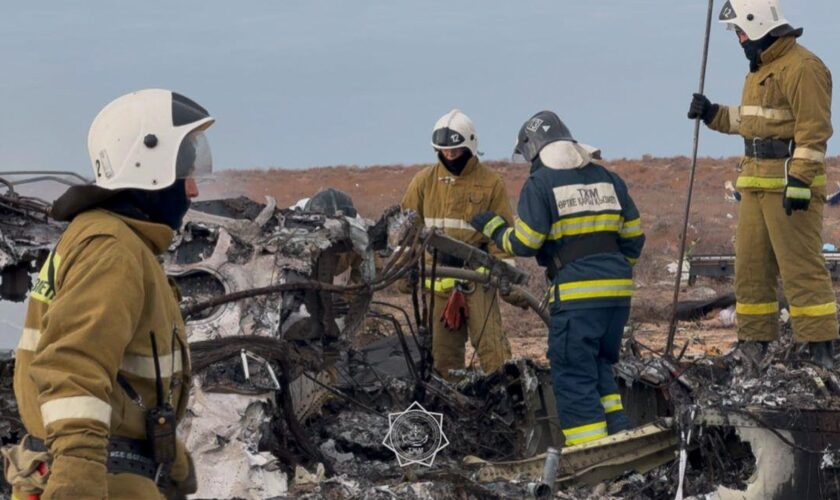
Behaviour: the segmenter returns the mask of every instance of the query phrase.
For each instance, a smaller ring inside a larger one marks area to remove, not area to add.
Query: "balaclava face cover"
[[[191,203],[186,191],[184,179],[177,179],[173,185],[158,191],[152,191],[129,189],[121,191],[112,198],[103,204],[102,208],[109,210],[124,216],[166,225],[176,231],[180,229],[183,223],[183,219],[189,209]]]
[[[171,186],[159,191],[146,191],[142,192],[145,196],[146,202],[145,211],[149,217],[150,221],[167,225],[176,231],[180,229],[183,223],[183,219],[189,209],[191,202],[190,198],[186,195],[185,179],[179,179]]]
[[[466,150],[463,154],[454,160],[450,161],[445,158],[439,151],[438,153],[438,157],[441,162],[449,172],[456,176],[460,175],[468,162],[473,156],[470,150]]]
[[[757,72],[761,64],[761,59],[762,53],[770,47],[778,38],[770,34],[768,34],[756,41],[747,40],[741,44],[747,58],[750,62],[750,72]]]

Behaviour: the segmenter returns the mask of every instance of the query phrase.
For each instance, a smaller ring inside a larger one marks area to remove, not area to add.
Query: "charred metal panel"
[[[14,302],[22,302],[26,297],[32,283],[32,279],[31,275],[33,271],[32,263],[20,263],[8,266],[0,270],[0,298]]]
[[[640,473],[646,473],[658,466],[673,460],[678,442],[671,419],[666,419],[631,430],[612,435],[606,438],[562,449],[557,481],[566,484],[580,484],[592,486],[602,481],[612,479],[634,470]],[[477,477],[481,482],[502,479],[526,478],[530,480],[539,480],[543,470],[543,466],[546,456],[542,454],[526,460],[492,463],[473,457],[467,457],[464,463],[475,468]]]
[[[673,408],[666,398],[664,390],[639,382],[632,382],[619,378],[618,383],[624,409],[631,423],[636,426],[647,424],[655,421],[663,417],[673,416]]]
[[[241,352],[200,370],[191,393],[190,410],[180,429],[193,456],[200,476],[215,478],[200,487],[199,496],[223,497],[273,497],[286,493],[288,478],[278,465],[278,457],[284,457],[287,442],[277,442],[276,432],[286,433],[295,420],[303,421],[317,414],[330,395],[320,384],[335,384],[334,364],[363,319],[371,297],[369,292],[342,297],[321,291],[291,291],[226,303],[187,319],[188,337],[192,343],[229,339],[242,344]],[[355,280],[371,275],[373,264],[364,223],[351,219],[277,209],[273,198],[265,206],[246,199],[220,200],[195,204],[187,215],[185,228],[170,250],[165,263],[168,274],[177,282],[187,305],[214,297],[268,286],[310,280],[332,284],[344,270]],[[283,356],[290,362],[284,368],[248,347],[248,338],[271,338],[285,343]],[[285,415],[288,401],[294,415]],[[263,451],[267,442],[271,451]]]
[[[50,220],[47,215],[51,204],[42,199],[22,194],[15,189],[19,185],[45,181],[55,181],[70,185],[79,183],[82,179],[77,175],[64,172],[30,172],[1,172],[0,177],[0,210],[0,300],[23,301],[31,284],[28,273],[37,272],[57,242],[60,235],[66,225]]]
[[[836,452],[840,449],[840,412],[833,410],[771,410],[763,408],[731,409],[703,409],[699,417],[702,426],[735,428],[743,440],[749,442],[758,461],[755,475],[746,482],[746,488],[742,490],[722,488],[718,493],[722,499],[739,491],[742,498],[755,499],[763,498],[777,500],[810,498],[819,499],[832,499],[840,496],[840,463]]]
[[[4,208],[0,195],[0,299],[20,302],[24,300],[31,285],[30,274],[38,271],[57,242],[64,226],[41,217],[20,214]]]

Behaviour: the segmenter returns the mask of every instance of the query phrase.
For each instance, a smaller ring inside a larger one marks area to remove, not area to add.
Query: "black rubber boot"
[[[753,377],[757,376],[765,370],[766,364],[765,360],[769,345],[769,341],[739,341],[737,349],[741,354],[741,358],[744,363],[743,367],[747,375]]]
[[[738,348],[753,360],[758,361],[766,355],[770,341],[739,341]]]
[[[809,342],[809,347],[810,357],[812,361],[829,370],[833,370],[835,365],[833,343],[832,341],[825,341],[821,342]]]

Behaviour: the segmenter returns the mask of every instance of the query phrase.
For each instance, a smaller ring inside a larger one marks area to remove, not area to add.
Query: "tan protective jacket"
[[[123,374],[148,407],[155,406],[155,373],[149,332],[155,335],[166,396],[170,398],[179,420],[184,416],[190,384],[188,347],[176,290],[171,286],[157,257],[167,250],[174,232],[167,226],[119,216],[103,210],[92,210],[79,215],[72,221],[40,273],[30,298],[24,330],[17,349],[14,387],[22,420],[29,434],[46,441],[53,459],[66,455],[102,464],[106,462],[106,446],[109,436],[145,439],[144,412],[116,381],[117,373]],[[186,477],[186,456],[179,442],[179,457],[171,476],[177,481]]]
[[[418,213],[426,227],[442,228],[444,234],[478,247],[486,244],[489,252],[501,258],[509,257],[491,241],[471,226],[469,221],[473,216],[486,211],[493,211],[512,224],[513,218],[511,207],[501,176],[496,172],[481,164],[476,157],[471,157],[460,176],[454,176],[440,161],[434,166],[423,169],[413,178],[401,202],[402,209],[412,209]]]
[[[790,175],[825,193],[825,160],[827,142],[833,133],[831,122],[832,81],[830,72],[819,58],[796,42],[796,37],[790,36],[781,38],[762,54],[762,64],[757,72],[747,74],[740,106],[722,106],[708,127],[721,132],[740,135],[748,139],[759,138],[794,139],[795,147],[788,168]],[[741,162],[737,188],[744,190],[783,190],[785,183],[785,159],[757,159],[745,156]]]

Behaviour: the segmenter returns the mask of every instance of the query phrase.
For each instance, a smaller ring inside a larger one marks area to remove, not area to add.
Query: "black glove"
[[[705,96],[698,93],[693,94],[693,98],[687,115],[689,119],[695,119],[700,118],[708,125],[715,117],[719,109],[719,105],[713,103]]]
[[[482,233],[489,238],[492,239],[498,230],[506,228],[508,224],[503,218],[490,211],[486,211],[475,216],[470,220],[470,224],[478,231]]]
[[[806,183],[794,177],[788,176],[788,181],[784,191],[783,204],[785,211],[788,216],[792,215],[792,212],[798,210],[808,210],[811,199],[811,189]]]

